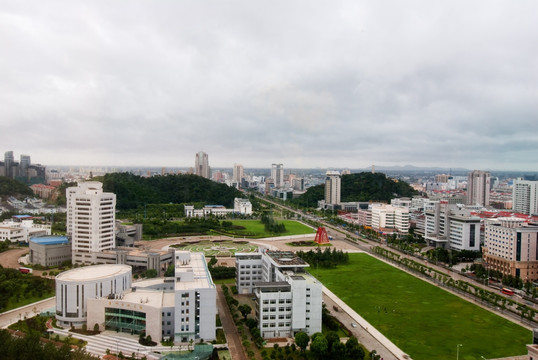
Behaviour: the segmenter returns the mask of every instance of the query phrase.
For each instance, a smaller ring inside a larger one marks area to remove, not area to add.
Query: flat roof
[[[264,253],[267,255],[277,264],[281,266],[309,266],[309,264],[299,257],[294,253],[290,251],[269,251],[269,250]]]
[[[56,280],[67,281],[88,281],[95,280],[104,279],[128,273],[131,273],[132,267],[128,265],[118,264],[104,264],[102,265],[97,265],[82,267],[66,271],[56,276]]]
[[[211,278],[211,276],[208,270],[204,255],[201,253],[190,253],[190,257],[188,265],[181,265],[176,262],[175,267],[176,268],[175,275],[176,277],[183,272],[193,272],[193,281],[177,281],[176,284],[175,290],[188,290],[204,288],[214,288],[215,286]]]
[[[30,241],[37,244],[44,245],[48,245],[65,244],[69,242],[68,238],[65,236],[45,236],[43,237],[34,237],[30,238]]]

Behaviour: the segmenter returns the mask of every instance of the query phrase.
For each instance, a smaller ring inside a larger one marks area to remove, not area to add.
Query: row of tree
[[[284,223],[279,223],[275,221],[272,215],[268,213],[264,213],[261,217],[261,221],[264,225],[265,227],[265,231],[268,232],[277,234],[280,233],[285,233],[286,229]]]
[[[308,345],[310,342],[310,352],[315,359],[326,359],[343,360],[347,359],[352,360],[359,360],[364,359],[365,354],[364,350],[360,345],[355,337],[351,337],[344,343],[341,342],[339,337],[336,332],[331,331],[326,334],[318,333],[313,334],[311,338],[304,332],[298,332],[295,336],[295,344],[305,353]]]
[[[327,246],[322,252],[319,247],[315,251],[311,250],[307,252],[302,251],[298,251],[296,254],[312,266],[318,266],[324,268],[334,268],[341,264],[345,264],[349,263],[349,257],[348,253],[341,250],[332,249]]]

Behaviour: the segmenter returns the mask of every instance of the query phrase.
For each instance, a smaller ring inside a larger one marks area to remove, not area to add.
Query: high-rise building
[[[523,219],[511,217],[503,217],[505,218],[489,219],[485,220],[483,255],[484,260],[490,269],[502,272],[503,274],[521,278],[525,282],[538,280],[538,226],[535,224],[529,224]]]
[[[31,164],[31,157],[28,155],[22,155],[21,153],[20,157],[19,176],[26,178],[28,178],[28,171]]]
[[[512,209],[517,212],[529,215],[538,213],[538,181],[527,181],[519,178],[514,181],[512,192]]]
[[[274,187],[278,189],[284,186],[284,173],[283,164],[272,164],[271,175],[272,180],[273,179],[274,183]]]
[[[475,205],[477,204],[485,206],[489,206],[490,202],[490,187],[491,177],[490,173],[485,171],[476,170],[468,173],[467,192],[467,204],[471,205]]]
[[[341,190],[341,174],[337,171],[327,171],[326,175],[325,184],[325,203],[328,204],[336,205],[340,204]]]
[[[99,253],[105,250],[111,250],[115,248],[115,216],[116,194],[103,192],[103,183],[91,181],[89,182],[81,183],[76,187],[71,187],[66,190],[67,206],[67,235],[71,236],[73,254],[72,259],[73,263],[85,264],[98,263],[96,258]]]
[[[235,182],[239,184],[240,185],[242,180],[244,176],[244,169],[242,165],[240,164],[234,164],[233,171],[233,182]]]
[[[201,151],[196,154],[195,159],[195,174],[203,177],[209,179],[211,178],[211,173],[207,153]]]
[[[13,151],[7,151],[6,153],[5,151],[4,162],[4,172],[6,177],[8,177],[13,178],[15,175],[12,168],[14,164],[14,158]]]

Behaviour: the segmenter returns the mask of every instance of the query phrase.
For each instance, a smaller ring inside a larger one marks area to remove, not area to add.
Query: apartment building
[[[527,181],[519,178],[514,181],[512,192],[512,209],[517,212],[529,215],[534,214],[538,214],[538,181]]]
[[[371,225],[373,229],[380,231],[387,232],[394,231],[405,234],[408,233],[409,227],[409,208],[395,206],[384,204],[375,204],[371,206]]]

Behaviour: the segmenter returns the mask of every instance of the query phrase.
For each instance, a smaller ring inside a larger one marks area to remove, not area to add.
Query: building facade
[[[321,331],[322,285],[304,270],[310,266],[292,252],[261,250],[257,253],[236,253],[237,285],[239,293],[247,293],[252,292],[256,298],[256,313],[259,323],[259,327],[262,337],[266,338],[283,337],[291,337],[299,331],[303,331],[310,335]]]
[[[341,201],[340,202],[341,192],[341,176],[339,172],[335,171],[327,171],[325,181],[325,203],[333,205],[339,205]]]
[[[373,204],[371,207],[371,227],[375,230],[385,232],[389,232],[392,230],[399,233],[407,234],[409,229],[409,208],[395,206],[384,204]]]
[[[484,206],[489,206],[490,202],[491,176],[489,172],[476,170],[468,173],[467,192],[467,204],[472,205],[478,204]]]
[[[510,217],[491,219],[485,219],[484,241],[484,245],[482,249],[484,260],[489,268],[495,270],[502,272],[503,274],[521,278],[525,282],[538,280],[538,224],[528,223],[525,219]]]
[[[514,181],[512,192],[512,209],[516,212],[529,215],[538,214],[538,181],[527,181],[519,178]]]
[[[72,259],[74,264],[86,264],[97,263],[96,259],[96,255],[106,250],[111,250],[115,248],[115,216],[116,194],[103,192],[102,188],[103,184],[99,182],[87,182],[79,184],[77,187],[71,187],[66,190],[67,206],[67,235],[72,237]]]
[[[278,189],[284,186],[284,173],[283,164],[272,164],[271,171],[271,179],[272,177],[274,183],[274,187]]]
[[[480,251],[480,218],[475,216],[471,216],[469,212],[461,210],[456,206],[446,203],[436,203],[433,209],[425,211],[425,239],[430,246],[456,250],[467,250]]]
[[[63,236],[44,236],[46,237],[31,238],[29,244],[29,260],[31,264],[38,264],[46,267],[51,266],[60,266],[62,263],[67,262],[71,263],[72,253],[71,245],[67,237]]]
[[[95,323],[102,330],[110,330],[138,334],[142,331],[151,336],[154,341],[161,341],[165,339],[186,343],[192,340],[197,342],[214,340],[216,336],[216,288],[209,273],[204,255],[200,253],[191,253],[184,251],[176,251],[174,256],[175,268],[174,277],[150,279],[133,283],[132,287],[112,296],[98,296],[87,299],[88,307],[87,327],[92,329]]]
[[[56,277],[56,318],[60,326],[65,327],[80,327],[87,322],[87,311],[88,299],[117,297],[124,291],[131,287],[131,267],[126,265],[96,265],[94,266],[82,267],[63,272]]]

